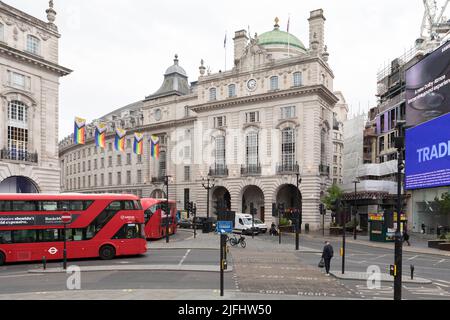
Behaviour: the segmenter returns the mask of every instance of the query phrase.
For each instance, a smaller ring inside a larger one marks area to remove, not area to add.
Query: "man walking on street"
[[[332,259],[334,255],[334,251],[332,246],[329,241],[325,241],[325,246],[323,250],[322,258],[324,259],[326,274],[326,276],[329,276],[330,269],[331,263],[331,259]]]

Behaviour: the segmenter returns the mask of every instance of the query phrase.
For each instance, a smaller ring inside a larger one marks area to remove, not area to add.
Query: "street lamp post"
[[[67,233],[66,235],[67,228],[67,224],[70,224],[72,220],[72,217],[70,213],[68,212],[66,212],[62,215],[61,220],[62,222],[64,227],[63,232],[64,241],[63,248],[63,269],[66,270],[67,268]]]
[[[357,184],[359,184],[360,183],[359,178],[352,182],[355,184],[355,191],[354,208],[354,231],[353,229],[354,236],[354,240],[358,239],[357,238],[357,212],[358,214],[357,205]]]
[[[302,213],[302,209],[300,206],[301,206],[300,199],[297,200],[299,200],[299,207],[297,208],[296,217],[296,251],[299,251],[299,235],[301,227],[300,220],[300,216]],[[300,173],[296,173],[296,180],[297,194],[300,193],[299,186],[301,184],[302,180],[300,177]]]
[[[404,168],[403,158],[404,144],[405,143],[403,134],[402,129],[406,122],[402,120],[397,121],[398,135],[395,141],[395,146],[398,152],[398,161],[397,184],[397,228],[395,236],[395,269],[396,271],[394,275],[394,300],[402,300],[402,242],[401,223],[402,201],[402,172]]]
[[[171,215],[169,203],[169,178],[171,177],[166,175],[164,178],[164,182],[166,187],[166,243],[169,243],[169,220]]]
[[[211,179],[208,177],[205,181],[204,177],[202,180],[202,184],[203,188],[207,190],[207,218],[209,221],[209,216],[210,194],[210,190],[215,187],[214,180],[215,179]]]

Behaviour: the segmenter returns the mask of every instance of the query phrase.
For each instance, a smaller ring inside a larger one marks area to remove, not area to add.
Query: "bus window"
[[[57,211],[58,209],[58,203],[55,201],[42,201],[40,202],[39,203],[39,211]]]
[[[11,231],[0,231],[0,244],[11,244],[12,242],[12,240]]]
[[[156,207],[154,206],[149,208],[144,212],[145,224],[147,224],[147,223],[151,218],[155,212],[156,211]]]
[[[142,227],[140,224],[126,224],[119,230],[113,238],[114,239],[132,239],[143,238]]]
[[[123,204],[123,209],[126,210],[134,210],[138,208],[135,208],[133,201],[124,201]]]
[[[140,210],[142,210],[143,209],[140,201],[133,201],[134,203],[135,209]]]
[[[121,209],[121,202],[117,201],[115,201],[110,204],[103,212],[98,215],[96,219],[88,226],[87,231],[86,239],[88,240],[93,238]]]
[[[12,210],[10,211],[38,211],[37,208],[37,203],[34,201],[12,201]]]
[[[36,242],[36,231],[34,230],[16,230],[12,232],[12,238],[14,243],[32,243]]]
[[[11,201],[0,201],[0,212],[7,212],[11,211]]]
[[[54,242],[61,241],[62,239],[58,230],[59,229],[49,229],[45,230],[38,230],[38,242]]]
[[[122,207],[121,202],[117,201],[113,202],[106,208],[106,210],[110,210],[117,211],[121,210]]]

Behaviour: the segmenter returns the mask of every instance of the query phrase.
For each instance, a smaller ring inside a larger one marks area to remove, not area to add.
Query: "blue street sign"
[[[220,233],[231,233],[233,230],[233,225],[232,221],[217,221],[217,231]]]

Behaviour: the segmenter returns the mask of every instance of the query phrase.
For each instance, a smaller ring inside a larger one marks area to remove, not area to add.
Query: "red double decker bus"
[[[176,211],[176,201],[169,201],[170,215],[166,214],[162,208],[166,205],[167,200],[163,199],[143,198],[141,202],[144,211],[145,221],[145,234],[147,239],[160,239],[166,237],[167,221],[168,220],[169,227],[169,235],[175,234],[177,230]]]
[[[63,214],[70,213],[73,221],[66,225],[67,259],[95,258],[99,257],[105,260],[111,259],[116,256],[133,255],[139,255],[147,252],[147,245],[144,232],[144,214],[138,197],[130,195],[97,195],[65,194],[60,195],[24,194],[0,194],[0,264],[17,262],[36,261],[46,258],[46,260],[63,260],[64,230],[62,219]]]

